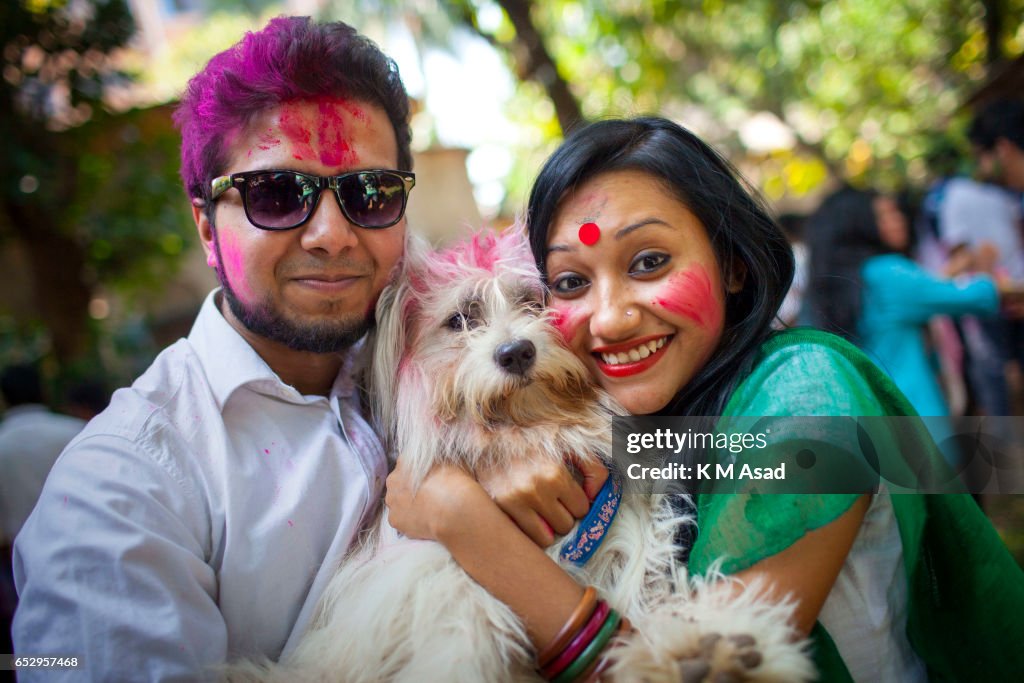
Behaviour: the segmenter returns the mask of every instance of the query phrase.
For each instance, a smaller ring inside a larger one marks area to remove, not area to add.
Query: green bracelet
[[[617,611],[611,609],[603,625],[591,642],[567,668],[553,679],[551,683],[571,683],[590,666],[614,635],[622,618]]]

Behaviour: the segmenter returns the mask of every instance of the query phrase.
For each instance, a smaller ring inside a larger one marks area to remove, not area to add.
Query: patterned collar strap
[[[622,494],[622,482],[617,476],[611,473],[593,502],[589,512],[584,519],[580,521],[575,533],[563,543],[560,553],[560,559],[582,567],[599,547],[608,531],[617,512]]]

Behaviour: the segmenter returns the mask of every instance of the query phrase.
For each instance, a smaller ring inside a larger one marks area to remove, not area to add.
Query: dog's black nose
[[[536,356],[536,348],[530,340],[520,339],[500,345],[495,352],[495,360],[502,369],[509,373],[521,376],[525,374],[534,363]]]

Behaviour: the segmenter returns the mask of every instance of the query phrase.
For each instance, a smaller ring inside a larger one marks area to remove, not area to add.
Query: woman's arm
[[[865,283],[874,294],[885,302],[892,316],[909,323],[924,324],[934,315],[942,314],[955,316],[967,314],[990,315],[998,313],[1000,294],[996,281],[989,275],[980,275],[964,282],[937,277],[909,259],[868,260],[864,270]]]
[[[790,546],[777,554],[767,557],[734,575],[748,583],[757,579],[766,581],[768,597],[781,601],[788,595],[796,601],[795,626],[802,637],[810,633],[853,545],[871,500],[870,495],[864,495],[855,502],[850,509],[829,524],[809,532]]]
[[[538,651],[553,640],[581,600],[584,590],[515,525],[472,476],[454,466],[438,467],[416,488],[407,478],[400,461],[387,480],[386,502],[389,512],[389,521],[395,528],[410,537],[438,541],[444,545],[463,569],[497,599],[509,606],[523,621],[528,635]]]
[[[415,491],[399,465],[388,479],[386,500],[392,525],[408,536],[438,541],[444,545],[463,569],[495,597],[510,607],[523,620],[532,643],[540,650],[555,637],[582,598],[583,589],[516,526],[472,476],[454,467],[437,468]],[[769,598],[780,600],[788,596],[797,602],[794,625],[802,636],[810,632],[850,550],[871,499],[866,494],[836,520],[807,534],[786,549],[735,574],[748,582],[759,578],[767,582]]]

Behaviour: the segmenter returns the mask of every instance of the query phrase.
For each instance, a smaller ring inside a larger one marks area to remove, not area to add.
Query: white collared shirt
[[[283,382],[218,312],[213,293],[206,300],[190,335],[167,348],[131,387],[116,392],[108,409],[91,421],[57,461],[36,508],[15,543],[14,571],[21,601],[14,622],[15,651],[27,655],[76,655],[84,659],[85,670],[20,672],[20,680],[189,681],[200,680],[207,666],[244,655],[278,656],[301,635],[330,576],[380,498],[388,466],[380,442],[361,414],[352,378],[352,351],[328,398],[303,395]]]
[[[996,185],[959,177],[950,180],[945,186],[944,195],[939,207],[939,223],[940,237],[949,249],[965,244],[974,249],[987,242],[998,248],[998,266],[1013,280],[1018,282],[1024,280],[1024,246],[1020,235],[1021,201],[1019,194]]]

